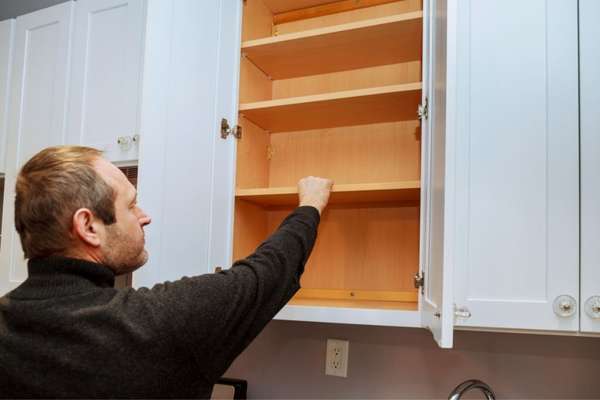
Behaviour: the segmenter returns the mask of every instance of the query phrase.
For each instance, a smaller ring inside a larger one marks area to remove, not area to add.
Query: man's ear
[[[89,209],[85,208],[81,208],[76,211],[73,216],[73,232],[74,236],[90,246],[99,247],[101,243],[100,234],[100,224]]]

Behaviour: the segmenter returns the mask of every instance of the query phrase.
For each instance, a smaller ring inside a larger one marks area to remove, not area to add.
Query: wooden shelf
[[[361,89],[282,99],[240,104],[239,111],[246,118],[263,129],[272,132],[279,132],[348,126],[417,119],[417,109],[421,99],[421,83],[411,83],[373,88]]]
[[[395,182],[360,184],[334,184],[329,200],[329,204],[385,203],[390,203],[406,205],[418,205],[420,197],[420,181],[404,181],[402,182]],[[280,187],[276,188],[236,189],[236,198],[263,206],[269,206],[296,205],[298,202],[298,192],[296,187]]]
[[[313,75],[386,64],[392,64],[421,59],[422,45],[422,11],[413,12],[310,30],[242,42],[242,54],[272,79],[283,79],[301,76]]]

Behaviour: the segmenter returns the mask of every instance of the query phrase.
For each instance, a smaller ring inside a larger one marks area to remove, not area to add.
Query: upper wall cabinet
[[[396,326],[431,327],[441,345],[451,345],[451,324],[440,324],[433,321],[451,321],[452,313],[443,310],[442,285],[437,281],[445,275],[437,270],[425,307],[414,279],[430,258],[422,252],[443,251],[443,246],[429,246],[429,228],[440,231],[442,214],[433,210],[443,197],[433,196],[431,167],[443,161],[443,123],[435,123],[433,118],[445,116],[429,109],[429,120],[419,120],[418,106],[432,99],[432,87],[440,91],[439,101],[443,110],[445,69],[442,39],[436,52],[428,44],[435,19],[427,1],[409,0],[358,2],[321,0],[173,1],[149,1],[142,118],[144,137],[140,155],[140,199],[154,219],[146,234],[152,263],[134,274],[134,284],[143,285],[231,265],[232,261],[249,255],[298,204],[296,182],[305,175],[321,175],[335,180],[330,205],[322,217],[319,240],[307,265],[300,292],[279,315],[278,319]],[[435,183],[443,190],[443,174],[437,173]],[[432,147],[441,158],[429,161]],[[432,76],[431,64],[440,63]],[[439,20],[446,16],[440,5]],[[431,77],[441,78],[433,86]],[[428,115],[423,105],[421,116]]]
[[[3,235],[0,253],[0,294],[13,288],[25,279],[27,272],[19,240],[14,227],[14,193],[15,179],[17,172],[24,162],[44,147],[65,143],[66,131],[65,127],[70,47],[70,37],[74,3],[67,2],[17,18],[15,31],[14,52],[12,66],[6,154],[6,177],[4,198]]]
[[[598,22],[600,18],[600,2],[593,0],[579,0],[580,36],[581,112],[581,292],[580,316],[581,320],[581,331],[600,333],[600,184],[598,176],[600,169],[600,28]]]
[[[453,122],[448,124],[447,139],[454,151],[448,154],[447,167],[455,188],[445,194],[453,199],[454,206],[448,210],[449,233],[454,243],[452,257],[448,259],[455,267],[456,305],[466,309],[457,320],[457,325],[477,327],[577,331],[579,326],[579,214],[578,29],[577,2],[558,0],[531,0],[455,1],[458,10],[455,28],[457,36],[457,57],[454,89],[450,93],[456,103],[451,111]],[[597,35],[591,34],[588,43],[595,46]],[[589,58],[598,54],[589,47]],[[597,80],[596,71],[588,74]]]
[[[14,35],[15,19],[0,22],[0,175],[5,173],[5,162],[7,139],[8,120],[7,122],[8,111],[10,79],[10,75],[12,60],[12,54],[14,39]],[[1,197],[3,192],[0,192]]]
[[[141,90],[143,46],[145,15],[145,0],[80,0],[76,2],[68,118],[68,142],[91,146],[105,151],[105,156],[112,161],[126,161],[137,160],[140,136],[139,123],[139,113]]]

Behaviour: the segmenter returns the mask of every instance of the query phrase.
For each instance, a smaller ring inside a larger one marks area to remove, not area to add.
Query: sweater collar
[[[55,256],[28,260],[28,279],[10,294],[15,297],[30,298],[45,298],[79,293],[87,291],[94,287],[113,287],[115,278],[113,271],[104,265],[79,259]]]

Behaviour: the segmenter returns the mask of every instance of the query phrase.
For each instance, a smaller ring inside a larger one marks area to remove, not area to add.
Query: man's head
[[[101,263],[109,267],[117,274],[133,271],[143,265],[149,256],[144,248],[144,226],[150,223],[150,218],[137,206],[135,189],[120,170],[101,156],[101,152],[92,148],[75,146],[50,147],[38,153],[25,164],[17,177],[15,207],[15,223],[26,258],[30,259],[58,255],[84,259]]]

